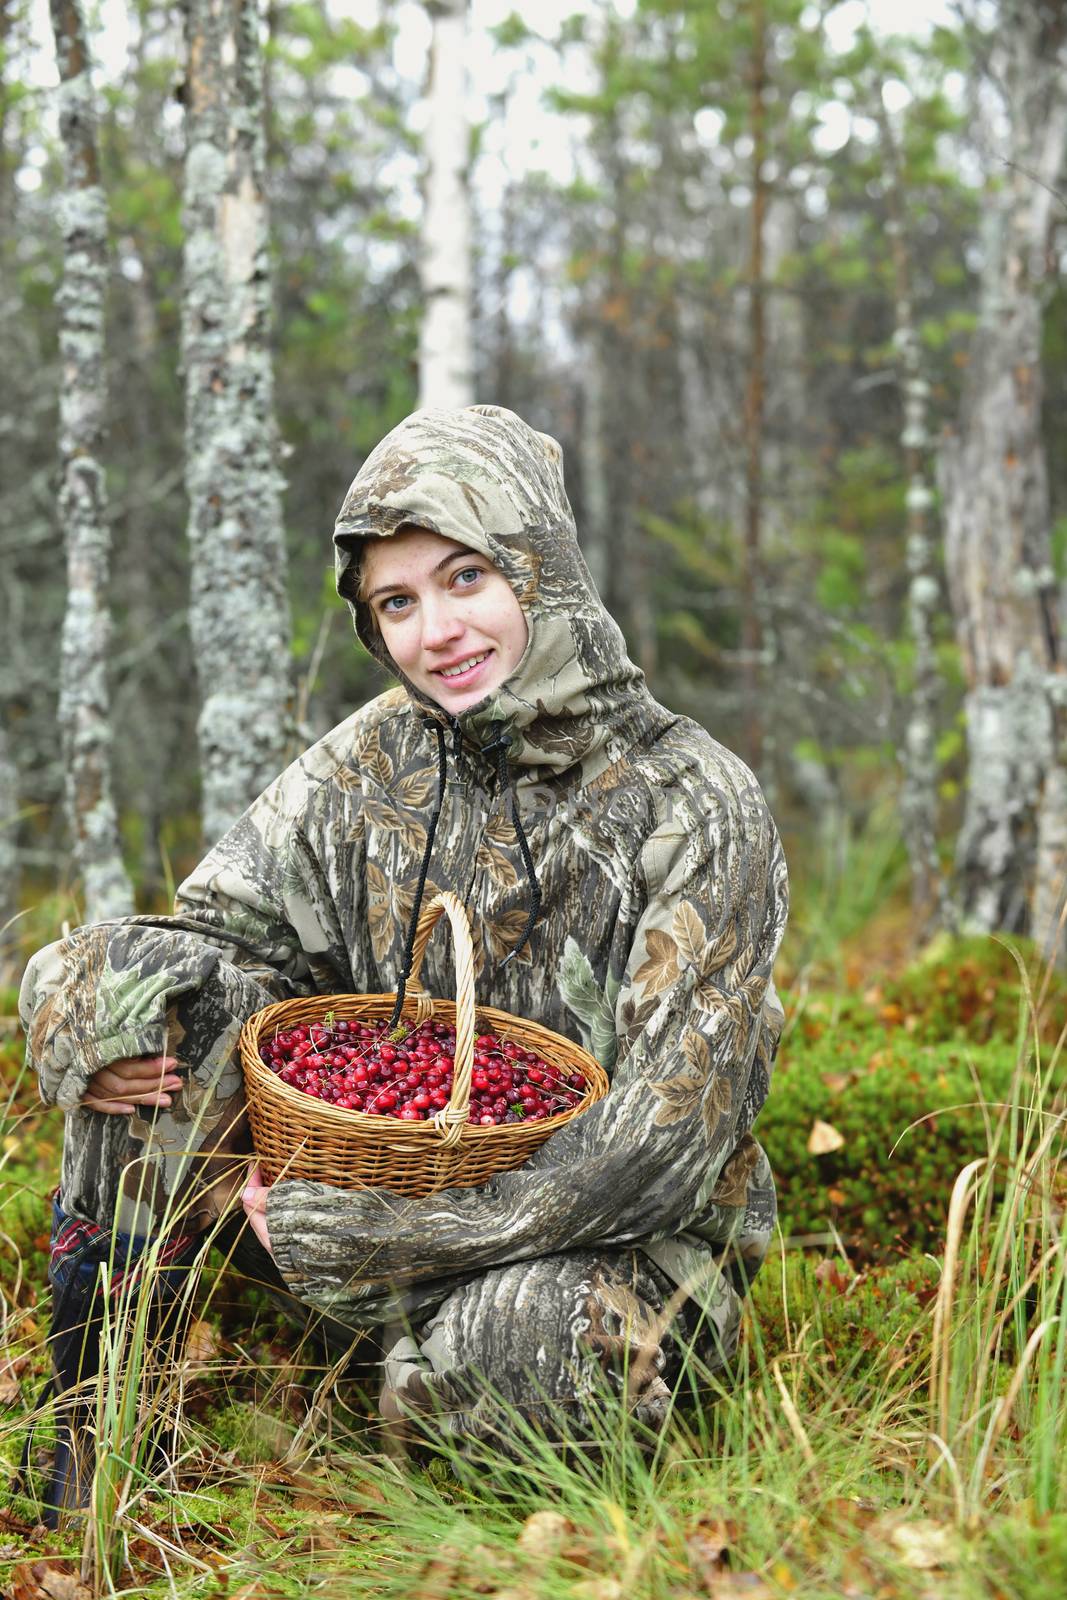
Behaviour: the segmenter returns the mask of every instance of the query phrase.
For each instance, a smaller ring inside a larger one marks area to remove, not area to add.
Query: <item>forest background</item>
[[[948,1573],[960,1594],[1044,1593],[1067,1575],[1067,1291],[1059,1153],[1067,819],[1067,683],[1061,647],[1067,586],[1067,324],[1067,2],[970,0],[918,17],[853,0],[590,0],[580,9],[453,0],[82,6],[0,0],[0,950],[7,1108],[0,1134],[4,1239],[0,1404],[16,1407],[0,1448],[12,1462],[43,1366],[43,1222],[60,1130],[21,1076],[14,989],[26,953],[77,921],[165,905],[186,869],[283,764],[384,685],[334,595],[329,531],[345,487],[376,440],[418,404],[501,403],[560,439],[585,556],[657,698],[700,721],[755,768],[785,835],[796,898],[781,976],[788,1027],[761,1133],[780,1181],[782,1269],[761,1277],[743,1351],[749,1381],[651,1464],[626,1438],[608,1480],[571,1476],[532,1451],[534,1491],[505,1504],[389,1470],[337,1455],[328,1390],[243,1300],[202,1321],[184,1417],[198,1497],[228,1485],[191,1538],[186,1500],[147,1518],[130,1491],[85,1538],[83,1574],[103,1594],[119,1579],[175,1593],[169,1560],[206,1593],[220,1569],[251,1595],[306,1592],[344,1571],[344,1593],[660,1595],[729,1594],[728,1548],[758,1570],[746,1594],[928,1593],[926,1572]],[[25,1501],[13,1500],[0,1562],[44,1549]],[[567,1512],[545,1549],[526,1536],[546,1494]],[[321,1535],[324,1516],[357,1526],[340,1551]],[[57,1590],[15,1567],[18,1599]],[[254,1532],[270,1489],[269,1548]],[[472,1508],[484,1543],[465,1549]]]
[[[66,157],[59,133],[58,59],[42,8],[4,0],[0,123],[2,707],[0,898],[4,919],[60,886],[86,910],[156,902],[270,774],[380,686],[331,591],[329,530],[345,486],[376,439],[420,401],[482,399],[509,406],[562,441],[580,534],[593,573],[660,699],[694,716],[755,766],[803,869],[812,866],[847,901],[851,842],[897,838],[910,860],[917,934],[947,921],[1029,935],[1058,952],[1067,823],[1060,646],[1067,522],[1067,467],[1056,448],[1067,408],[1067,311],[1060,271],[1065,232],[1063,7],[1054,4],[961,6],[899,38],[867,7],[763,0],[696,6],[665,0],[589,5],[545,37],[546,12],[526,7],[487,26],[460,6],[274,4],[253,24],[251,70],[223,91],[221,144],[244,145],[256,238],[242,336],[258,364],[227,379],[246,398],[227,454],[205,399],[222,357],[195,330],[212,325],[194,271],[225,208],[198,195],[184,159],[199,96],[179,9],[142,3],[89,20],[87,117],[69,114],[81,80],[68,69]],[[91,134],[103,228],[91,291],[103,293],[104,342],[86,357],[82,281],[63,285],[64,249],[78,263],[77,196]],[[211,698],[230,698],[230,731],[256,726],[257,754],[222,774]],[[243,523],[246,569],[201,509],[214,492]],[[257,572],[261,595],[242,610],[236,572]],[[86,516],[84,459],[99,464]],[[113,794],[115,822],[94,809]]]

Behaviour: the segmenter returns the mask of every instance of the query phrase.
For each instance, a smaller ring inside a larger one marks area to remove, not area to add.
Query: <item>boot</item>
[[[52,1293],[52,1323],[49,1338],[52,1372],[49,1388],[53,1398],[56,1427],[56,1447],[52,1476],[46,1494],[42,1520],[48,1528],[57,1528],[62,1511],[87,1507],[95,1464],[94,1402],[103,1320],[98,1266],[109,1259],[111,1235],[96,1228],[64,1255],[56,1256],[54,1227],[49,1276]]]
[[[114,1295],[126,1273],[134,1270],[146,1242],[119,1235],[113,1252],[111,1233],[85,1221],[68,1217],[55,1203],[49,1276],[52,1293],[52,1324],[49,1341],[53,1375],[41,1400],[52,1394],[56,1423],[56,1450],[51,1480],[45,1495],[42,1519],[47,1528],[56,1528],[63,1512],[87,1508],[96,1464],[95,1435],[95,1393],[104,1324],[100,1266],[114,1262],[115,1275],[109,1290]],[[153,1283],[146,1336],[151,1343],[167,1342],[169,1350],[176,1354],[184,1337],[181,1289],[203,1242],[199,1235],[175,1239],[167,1247]],[[32,1429],[24,1448],[16,1484],[24,1486],[32,1439]],[[173,1440],[154,1441],[154,1457],[162,1457],[163,1465],[173,1453]]]

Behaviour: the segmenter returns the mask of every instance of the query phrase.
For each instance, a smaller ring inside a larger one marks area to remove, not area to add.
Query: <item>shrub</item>
[[[956,1037],[927,1042],[921,1025],[908,1026],[899,1002],[869,1004],[853,997],[842,1003],[811,1001],[784,1041],[771,1094],[757,1128],[777,1179],[783,1230],[796,1236],[838,1230],[847,1248],[861,1260],[903,1250],[937,1250],[941,1239],[951,1186],[964,1163],[988,1151],[988,1125],[1013,1092],[1016,1043],[995,1035],[980,1045]],[[843,1140],[839,1148],[824,1154],[809,1153],[808,1144],[816,1120],[829,1124]]]
[[[1034,944],[1014,938],[1007,944],[989,935],[955,940],[937,939],[923,958],[900,976],[885,983],[883,1012],[896,1013],[918,1041],[932,1043],[956,1039],[984,1043],[999,1037],[1006,1041],[1017,1039],[1020,1022],[1031,1031],[1030,1005],[1024,991],[1019,962],[1025,970],[1033,1001],[1042,1000],[1036,1019],[1042,1042],[1054,1046],[1067,1016],[1067,974],[1053,972],[1045,986],[1045,969]]]

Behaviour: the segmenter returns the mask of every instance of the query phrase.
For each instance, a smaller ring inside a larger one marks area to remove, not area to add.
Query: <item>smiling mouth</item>
[[[491,651],[487,650],[447,669],[436,669],[438,675],[449,681],[454,681],[472,674],[490,655]]]

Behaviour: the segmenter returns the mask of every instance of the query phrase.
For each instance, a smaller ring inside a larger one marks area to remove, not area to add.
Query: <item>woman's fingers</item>
[[[172,1104],[172,1092],[182,1088],[182,1079],[174,1070],[176,1058],[162,1055],[157,1057],[134,1058],[117,1061],[101,1069],[88,1082],[82,1104],[92,1109],[117,1114],[130,1114],[137,1105],[148,1105],[164,1109]]]
[[[259,1167],[255,1165],[249,1174],[242,1196],[242,1203],[250,1226],[261,1243],[268,1252],[272,1254],[266,1215],[266,1205],[269,1192],[269,1186],[264,1185]]]

